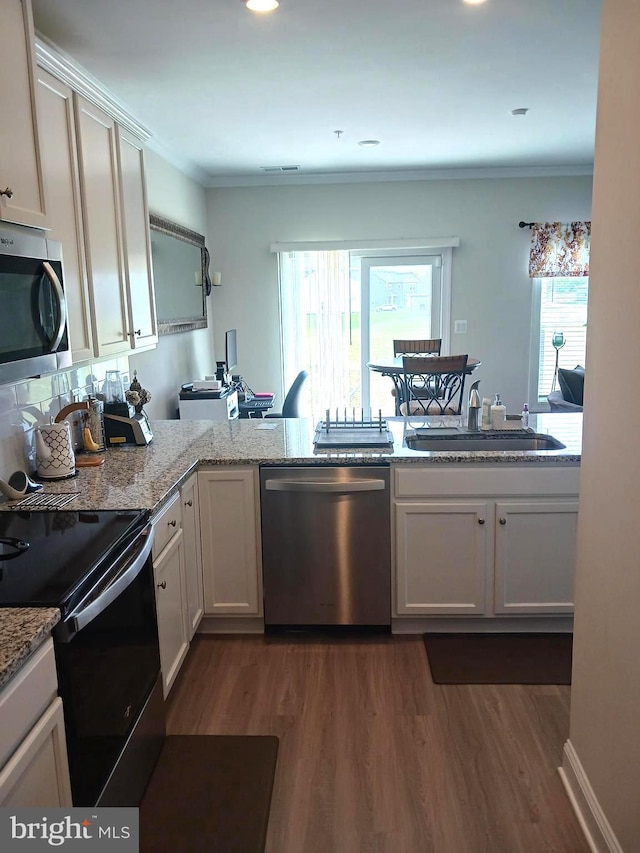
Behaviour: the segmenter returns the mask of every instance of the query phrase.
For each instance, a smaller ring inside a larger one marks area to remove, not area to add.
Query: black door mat
[[[440,684],[571,684],[572,633],[428,633],[423,635],[433,682]]]
[[[265,844],[278,748],[278,738],[274,736],[245,736],[173,735],[167,737],[159,759],[140,806],[140,853],[167,851],[176,853],[263,853]]]

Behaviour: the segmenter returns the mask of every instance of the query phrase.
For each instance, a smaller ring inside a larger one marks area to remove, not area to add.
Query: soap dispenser
[[[491,425],[492,429],[502,429],[506,421],[506,408],[502,403],[500,399],[500,395],[496,393],[494,402],[491,407]]]

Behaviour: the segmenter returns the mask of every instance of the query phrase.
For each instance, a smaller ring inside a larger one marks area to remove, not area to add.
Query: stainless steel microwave
[[[42,235],[16,231],[0,230],[0,385],[38,376],[71,366],[71,353],[69,340],[66,301],[63,281],[61,244]]]

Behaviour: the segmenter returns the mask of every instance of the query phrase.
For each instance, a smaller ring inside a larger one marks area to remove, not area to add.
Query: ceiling
[[[601,0],[491,0],[473,7],[459,0],[281,0],[280,8],[267,16],[251,13],[237,0],[32,0],[36,30],[98,79],[153,135],[152,145],[210,186],[326,179],[368,179],[495,170],[522,174],[532,167],[545,174],[589,172],[593,161]],[[299,166],[298,174],[265,173],[263,169]],[[358,146],[363,139],[379,139],[376,147]],[[526,116],[512,116],[512,109],[528,108]]]

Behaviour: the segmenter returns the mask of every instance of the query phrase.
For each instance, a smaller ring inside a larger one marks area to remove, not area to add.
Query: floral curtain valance
[[[591,222],[572,222],[570,223],[546,223],[533,225],[529,267],[529,278],[589,276],[589,258]]]

